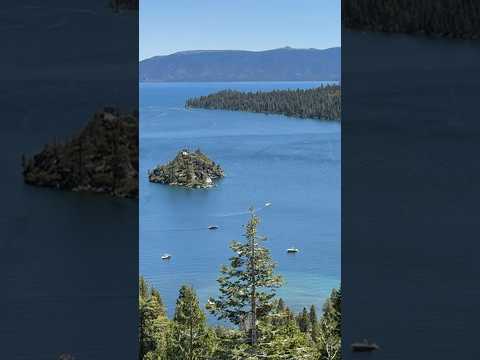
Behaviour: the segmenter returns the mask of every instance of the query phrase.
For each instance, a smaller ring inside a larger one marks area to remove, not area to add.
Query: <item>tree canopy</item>
[[[139,360],[260,360],[267,359],[278,360],[282,359],[297,360],[341,360],[341,339],[340,335],[341,313],[341,291],[334,289],[324,305],[322,315],[318,319],[315,307],[305,308],[298,314],[293,313],[281,298],[277,297],[275,291],[282,283],[280,276],[275,273],[275,265],[263,243],[267,238],[257,235],[257,227],[260,220],[252,211],[251,216],[245,227],[245,242],[233,242],[231,246],[234,254],[230,259],[230,265],[222,267],[219,282],[220,297],[209,301],[206,308],[220,319],[228,320],[232,326],[208,326],[205,313],[200,305],[194,289],[190,286],[181,286],[173,318],[168,320],[159,292],[141,276],[139,280]]]
[[[454,38],[475,39],[480,38],[480,2],[472,0],[438,0],[434,1],[422,0],[344,0],[342,12],[344,26],[351,29],[383,32],[406,33],[420,33]]]
[[[340,120],[341,114],[341,89],[339,85],[327,85],[311,89],[283,90],[276,90],[268,92],[243,92],[232,90],[225,90],[205,96],[188,99],[186,103],[186,107],[197,108],[241,111],[272,114],[278,114],[295,117],[329,120]]]

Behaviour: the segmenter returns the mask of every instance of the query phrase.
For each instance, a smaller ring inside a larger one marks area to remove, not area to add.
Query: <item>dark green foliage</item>
[[[105,108],[104,110],[96,113],[93,118],[81,132],[71,140],[61,144],[55,140],[50,144],[46,145],[44,150],[30,158],[22,157],[24,181],[28,184],[68,190],[106,193],[113,196],[138,198],[138,114],[121,114],[114,108]]]
[[[419,0],[344,0],[342,12],[344,27],[352,29],[383,32],[402,33],[421,33],[429,35],[436,35],[454,38],[475,39],[480,38],[480,2],[473,0],[439,0],[433,1]]]
[[[212,187],[215,181],[224,176],[224,172],[220,166],[210,159],[198,149],[195,151],[190,151],[187,149],[183,149],[176,155],[175,159],[164,165],[159,165],[148,171],[149,181],[151,182],[193,188],[205,188]]]
[[[283,115],[304,118],[309,118],[329,120],[340,120],[341,114],[341,88],[337,85],[326,85],[314,89],[280,90],[276,90],[269,92],[242,92],[231,90],[226,90],[205,96],[200,97],[187,100],[186,107],[196,108],[215,109],[241,111]]]
[[[226,319],[237,325],[237,328],[209,327],[194,290],[190,287],[184,285],[180,290],[173,319],[168,321],[159,292],[147,284],[142,276],[139,280],[139,360],[260,360],[264,359],[319,360],[340,360],[341,291],[334,289],[324,305],[322,317],[318,319],[314,305],[296,315],[287,307],[282,299],[275,297],[275,290],[281,283],[281,278],[274,274],[274,265],[267,249],[259,244],[266,238],[257,236],[258,217],[252,212],[251,219],[245,227],[246,243],[234,242],[231,247],[235,254],[230,260],[230,266],[223,266],[219,280],[221,296],[217,299],[210,299],[207,308],[221,319]]]
[[[309,313],[309,318],[311,333],[311,337],[314,342],[317,342],[318,338],[318,317],[317,317],[315,305],[311,305]]]
[[[167,333],[169,324],[165,312],[159,293],[148,285],[142,276],[139,281],[139,360],[161,359],[165,359],[166,349]]]
[[[233,241],[230,247],[235,254],[230,260],[230,265],[221,267],[221,275],[218,280],[221,295],[216,299],[210,298],[206,308],[220,319],[227,319],[234,324],[239,325],[249,332],[252,344],[256,344],[256,321],[266,318],[274,306],[273,299],[275,295],[275,289],[281,286],[282,278],[274,273],[275,264],[270,257],[269,250],[260,244],[267,238],[256,235],[259,218],[252,212],[250,220],[245,227],[245,242]]]
[[[301,331],[294,321],[287,321],[283,326],[275,326],[269,322],[261,322],[259,327],[260,335],[258,345],[255,352],[255,356],[252,356],[251,359],[282,359],[311,360],[315,359],[315,350],[305,333]]]
[[[341,360],[341,290],[333,289],[329,298],[324,305],[322,318],[319,325],[318,344],[319,352],[321,359],[330,360]]]
[[[206,360],[210,359],[214,349],[215,340],[213,331],[207,327],[205,314],[200,308],[197,297],[192,287],[182,286],[180,290],[176,305],[175,313],[171,327],[171,334],[168,341],[168,348],[167,353],[169,359],[188,360]]]
[[[304,333],[308,333],[311,328],[310,324],[310,320],[309,315],[305,307],[304,307],[302,312],[296,316],[298,317],[296,318],[299,329]]]
[[[149,294],[149,286],[147,282],[142,275],[141,277],[140,275],[139,282],[139,295],[140,299],[144,299],[148,298]]]
[[[139,0],[110,0],[110,7],[116,11],[118,11],[121,9],[138,10],[139,8]]]

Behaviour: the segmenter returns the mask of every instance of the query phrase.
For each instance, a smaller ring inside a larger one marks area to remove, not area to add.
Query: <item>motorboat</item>
[[[216,225],[209,225],[208,228],[210,230],[214,230],[218,229],[218,226]]]
[[[167,260],[171,259],[172,256],[169,254],[165,254],[161,256],[162,261],[163,260]]]
[[[351,344],[351,347],[352,351],[357,352],[369,352],[377,350],[379,350],[379,346],[378,345],[374,343],[371,343],[367,340],[365,339],[361,342],[356,342]]]
[[[265,207],[268,207],[272,205],[270,202],[266,202],[265,205]]]
[[[292,247],[287,249],[287,253],[298,253],[299,251],[300,250],[294,247]]]

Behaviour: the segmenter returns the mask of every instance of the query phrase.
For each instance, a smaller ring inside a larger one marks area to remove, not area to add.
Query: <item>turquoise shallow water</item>
[[[260,232],[268,236],[267,244],[278,267],[278,272],[284,277],[285,285],[277,292],[296,311],[313,303],[320,308],[333,287],[338,287],[340,282],[340,124],[335,122],[290,118],[282,116],[207,110],[185,110],[184,103],[187,98],[229,88],[244,90],[267,90],[283,88],[306,88],[320,85],[312,82],[287,83],[174,83],[140,84],[140,273],[158,288],[167,306],[169,314],[173,313],[179,286],[190,283],[198,292],[202,304],[217,292],[217,279],[221,264],[227,263],[231,251],[228,246],[232,239],[242,239],[242,226],[248,219],[248,207],[255,206],[262,221]],[[206,190],[184,189],[149,183],[146,175],[149,168],[172,159],[181,147],[199,148],[223,167],[226,177],[214,188]],[[286,249],[291,246],[299,247],[300,253],[288,256]],[[169,262],[162,261],[160,257],[164,252],[174,255]],[[206,230],[209,224],[220,225],[217,231]],[[271,207],[263,207],[266,202],[272,202]]]

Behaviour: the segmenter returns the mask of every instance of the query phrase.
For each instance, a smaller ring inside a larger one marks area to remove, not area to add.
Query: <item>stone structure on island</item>
[[[198,149],[195,151],[190,151],[186,149],[179,151],[175,158],[167,164],[158,166],[148,171],[149,182],[166,184],[174,186],[179,186],[191,188],[209,188],[214,186],[216,180],[224,177],[224,173],[221,167],[209,158]]]
[[[75,191],[82,191],[108,194],[117,197],[138,198],[138,112],[131,114],[121,114],[116,108],[107,107],[96,113],[86,126],[78,135],[67,141],[47,144],[42,151],[30,158],[25,156],[22,157],[23,175],[25,183],[32,185]]]

